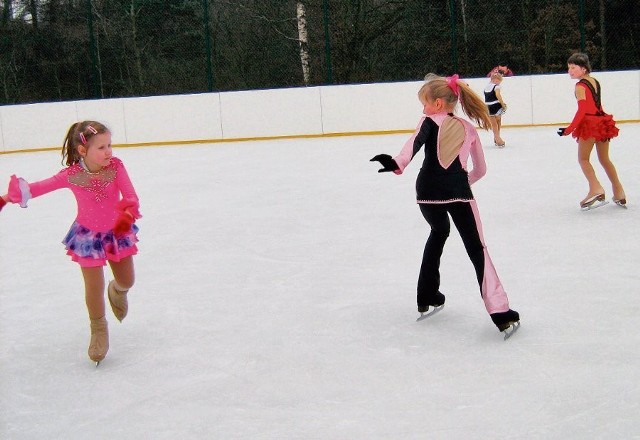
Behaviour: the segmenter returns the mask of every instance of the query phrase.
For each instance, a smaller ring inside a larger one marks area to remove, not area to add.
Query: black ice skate
[[[444,306],[445,300],[445,296],[441,292],[437,292],[437,294],[430,300],[428,304],[424,305],[418,305],[418,311],[421,315],[417,319],[416,321],[420,321],[432,316],[442,310]],[[434,307],[430,312],[429,307]]]
[[[498,328],[500,332],[505,333],[504,340],[506,340],[509,338],[519,329],[520,325],[519,313],[510,309],[506,312],[494,313],[490,315],[493,322]]]

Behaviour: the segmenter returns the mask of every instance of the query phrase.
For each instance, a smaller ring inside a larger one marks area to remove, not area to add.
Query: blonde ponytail
[[[432,100],[441,99],[449,105],[455,106],[460,101],[463,112],[479,126],[483,129],[488,130],[491,126],[488,109],[483,99],[470,88],[467,83],[459,79],[456,75],[447,78],[430,73],[425,76],[425,81],[418,94],[421,100],[428,97]]]

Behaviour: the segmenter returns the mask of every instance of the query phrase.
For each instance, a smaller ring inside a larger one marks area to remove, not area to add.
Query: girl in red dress
[[[597,177],[594,169],[590,162],[590,156],[595,144],[599,161],[606,173],[611,183],[613,192],[613,201],[620,206],[626,207],[626,196],[614,165],[609,157],[609,143],[610,139],[617,136],[619,131],[611,115],[606,114],[602,109],[600,97],[600,84],[595,78],[591,77],[591,66],[587,55],[582,53],[575,53],[568,58],[568,72],[571,78],[579,80],[575,87],[575,94],[578,104],[578,109],[569,127],[558,129],[558,135],[563,136],[571,134],[578,141],[578,159],[582,170],[589,184],[589,191],[587,195],[580,203],[581,209],[588,209],[597,203],[605,203],[605,191]]]

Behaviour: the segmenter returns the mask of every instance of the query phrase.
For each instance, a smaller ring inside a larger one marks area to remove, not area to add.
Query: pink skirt
[[[138,241],[137,235],[138,227],[134,224],[129,232],[121,236],[116,237],[112,231],[104,232],[95,232],[75,222],[74,221],[69,231],[62,242],[65,246],[68,254],[74,262],[78,262],[81,267],[92,267],[105,266],[107,261],[111,261],[118,262],[126,257],[137,254],[138,250],[136,244]]]

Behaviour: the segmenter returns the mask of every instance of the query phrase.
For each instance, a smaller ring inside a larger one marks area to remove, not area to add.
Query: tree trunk
[[[38,7],[37,9],[38,4],[37,0],[30,0],[28,5],[29,11],[30,16],[31,14],[32,20],[33,29],[36,30],[38,29]]]
[[[132,46],[134,58],[135,73],[137,77],[137,82],[139,89],[137,93],[140,94],[144,91],[144,80],[143,76],[142,63],[141,59],[142,55],[140,48],[138,47],[137,28],[137,15],[138,13],[135,9],[135,0],[132,0],[130,7],[131,33],[132,31]]]
[[[469,63],[469,54],[468,33],[466,7],[466,0],[460,0],[463,26],[464,52],[465,50],[465,67],[468,67]]]
[[[300,1],[297,4],[297,19],[300,51],[300,55],[303,77],[305,86],[309,84],[310,76],[310,61],[308,39],[307,29],[306,12],[305,4]]]
[[[6,26],[12,18],[13,14],[12,9],[12,0],[5,0],[3,1],[2,22],[3,26]]]

